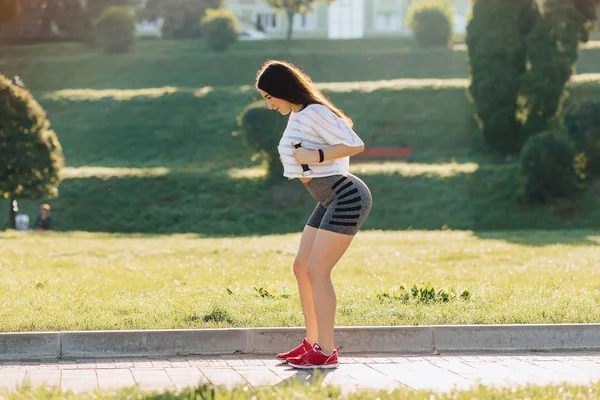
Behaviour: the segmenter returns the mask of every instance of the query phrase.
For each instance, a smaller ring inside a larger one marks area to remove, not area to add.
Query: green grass
[[[46,110],[63,146],[67,167],[59,198],[20,202],[21,211],[35,217],[40,200],[51,202],[56,230],[162,233],[199,233],[212,236],[287,233],[300,231],[314,204],[300,184],[282,179],[277,186],[268,187],[262,178],[264,169],[237,132],[236,118],[250,101],[260,98],[250,86],[254,72],[263,59],[283,50],[280,43],[240,43],[228,54],[212,54],[202,50],[202,41],[141,41],[133,53],[110,58],[73,43],[9,47],[0,70],[18,70]],[[412,146],[414,165],[355,166],[353,171],[367,181],[377,202],[365,228],[386,230],[454,228],[471,230],[589,228],[600,226],[599,200],[593,191],[571,202],[538,207],[520,207],[514,200],[514,178],[519,160],[505,161],[487,153],[468,101],[464,45],[455,45],[453,50],[421,50],[407,40],[321,41],[299,41],[291,54],[306,61],[307,70],[335,102],[356,121],[356,129],[368,147]],[[571,98],[600,97],[599,74],[577,75],[570,84]],[[598,42],[593,42],[581,51],[581,68],[597,72]],[[0,226],[6,226],[8,201],[0,201]]]
[[[1,331],[107,330],[236,327],[304,326],[291,267],[300,238],[299,234],[225,238],[204,238],[200,235],[132,235],[48,232],[44,234],[8,231],[0,234],[3,245],[0,261]],[[596,273],[600,236],[594,231],[548,231],[483,232],[453,231],[361,232],[333,272],[338,301],[336,324],[342,326],[460,324],[569,323],[597,322],[600,303],[600,279]],[[401,285],[410,290],[415,284],[418,290],[432,286],[436,293],[470,292],[469,299],[454,298],[447,302],[426,302],[418,296],[402,299]]]
[[[242,137],[233,136],[237,130],[236,118],[247,104],[260,98],[253,89],[242,87],[208,89],[194,88],[166,88],[142,91],[113,90],[109,91],[83,90],[53,92],[38,96],[62,142],[68,165],[73,167],[95,165],[117,167],[215,165],[247,165],[250,155]],[[383,146],[410,146],[416,149],[414,161],[471,157],[482,146],[465,92],[467,82],[436,80],[431,81],[409,80],[323,85],[327,94],[356,121],[356,128],[368,147]],[[587,85],[594,89],[600,86],[600,80]]]
[[[113,391],[97,391],[93,393],[82,393],[76,394],[72,392],[62,393],[56,390],[23,388],[16,392],[0,394],[0,398],[7,400],[25,399],[48,400],[71,399],[86,399],[103,400],[116,399],[139,400],[203,400],[207,399],[216,400],[246,400],[257,399],[264,400],[295,399],[303,399],[322,400],[326,399],[355,400],[390,400],[395,399],[418,400],[430,400],[434,399],[447,400],[500,399],[553,399],[557,400],[578,399],[597,399],[600,388],[600,383],[585,385],[559,384],[547,385],[530,385],[514,388],[494,388],[481,385],[470,390],[454,391],[447,393],[439,393],[423,390],[397,389],[391,392],[372,390],[362,390],[358,392],[344,394],[336,387],[329,385],[322,385],[322,379],[316,378],[312,384],[303,384],[297,381],[289,384],[255,390],[241,387],[230,390],[221,389],[204,386],[194,389],[189,389],[181,392],[149,393],[137,388],[130,388]]]
[[[152,168],[87,168],[67,169],[59,198],[51,201],[55,230],[66,231],[173,233],[197,233],[207,236],[219,236],[292,233],[301,231],[315,205],[314,201],[299,182],[282,179],[278,185],[268,186],[261,177],[265,173],[263,168],[193,169],[156,167]],[[515,201],[513,184],[517,170],[515,164],[501,167],[466,164],[388,164],[356,164],[350,169],[369,185],[374,198],[374,206],[364,228],[391,231],[407,229],[437,229],[441,228],[483,230],[519,229],[536,227],[540,229],[581,228],[593,229],[600,225],[600,200],[593,190],[574,201],[535,207],[521,206]],[[35,216],[39,201],[20,201],[20,211]],[[7,211],[9,205],[3,200],[0,209]],[[7,212],[2,212],[0,222],[5,220]]]
[[[207,89],[166,88],[151,90],[77,90],[52,92],[39,96],[62,143],[68,168],[65,172],[59,198],[51,200],[56,229],[114,232],[178,233],[195,232],[210,235],[237,235],[299,232],[315,204],[299,183],[281,178],[278,185],[268,187],[264,181],[261,160],[254,160],[242,137],[237,133],[236,118],[245,105],[258,97],[252,89],[241,87]],[[387,146],[411,146],[414,152],[413,164],[354,165],[352,171],[363,178],[372,189],[376,204],[364,228],[385,230],[450,228],[482,230],[534,228],[541,229],[598,227],[600,223],[599,199],[592,191],[568,205],[556,204],[540,207],[521,207],[514,200],[514,179],[518,166],[515,161],[508,163],[487,154],[472,117],[464,80],[399,80],[372,82],[323,84],[327,94],[356,120],[356,128],[368,147]],[[571,84],[572,98],[600,95],[600,79],[592,75],[579,77]],[[21,201],[21,211],[35,216],[39,201]],[[0,212],[0,225],[5,225],[7,211]],[[0,210],[8,210],[7,201],[0,201]],[[574,205],[575,213],[567,210]]]
[[[244,167],[250,158],[249,151],[241,137],[234,137],[238,129],[236,119],[247,104],[261,97],[251,88],[235,86],[223,88],[183,88],[169,87],[139,90],[67,90],[45,93],[38,96],[63,146],[68,165],[72,167],[99,165],[108,167],[177,166],[235,165]],[[415,150],[413,161],[433,163],[455,160],[494,163],[499,161],[484,153],[484,145],[473,116],[473,110],[466,96],[467,80],[403,80],[320,84],[326,94],[355,120],[355,128],[364,140],[367,147],[390,146],[410,146]],[[600,75],[584,75],[576,78],[570,86],[573,98],[600,97]]]
[[[405,39],[368,39],[355,41],[299,40],[290,53],[286,52],[281,41],[255,43],[243,41],[227,52],[218,54],[208,51],[202,41],[139,41],[133,52],[123,55],[109,56],[75,43],[7,47],[0,65],[0,73],[11,76],[17,74],[36,92],[78,88],[109,89],[117,88],[124,89],[170,86],[185,87],[222,86],[251,84],[257,70],[267,58],[273,58],[289,60],[304,68],[317,82],[337,82],[408,78],[468,78],[467,54],[464,46],[458,45],[450,49],[421,49]],[[600,61],[600,46],[593,42],[581,50],[577,68],[578,73],[598,72]]]

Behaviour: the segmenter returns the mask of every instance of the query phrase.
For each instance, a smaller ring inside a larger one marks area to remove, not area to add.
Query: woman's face
[[[271,96],[270,94],[260,89],[258,91],[265,100],[269,109],[272,110],[278,111],[280,114],[285,115],[289,114],[292,110],[293,104],[283,99]]]

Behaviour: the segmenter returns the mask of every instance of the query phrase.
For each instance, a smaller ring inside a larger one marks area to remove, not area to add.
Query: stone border
[[[0,360],[57,359],[189,355],[247,353],[260,354],[280,352],[295,346],[303,338],[304,328],[235,328],[228,329],[151,330],[131,331],[80,331],[13,333],[0,333]],[[336,344],[345,352],[383,353],[387,352],[406,353],[427,353],[437,351],[549,351],[600,350],[600,324],[562,324],[524,325],[454,325],[375,327],[336,327]]]

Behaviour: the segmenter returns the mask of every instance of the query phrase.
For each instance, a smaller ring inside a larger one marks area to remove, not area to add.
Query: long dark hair
[[[256,88],[265,91],[271,96],[283,99],[293,104],[303,105],[318,104],[326,106],[339,117],[346,121],[351,128],[354,122],[332,103],[316,86],[308,75],[292,64],[287,62],[275,60],[270,60],[265,62],[257,74],[255,84]]]

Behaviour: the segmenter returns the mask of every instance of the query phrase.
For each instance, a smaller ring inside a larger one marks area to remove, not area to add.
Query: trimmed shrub
[[[144,8],[139,11],[140,18],[144,20],[154,21],[163,18],[162,33],[163,38],[169,39],[192,38],[201,37],[200,25],[200,21],[207,8],[216,8],[222,6],[223,0],[146,0]]]
[[[413,31],[413,34],[418,44],[423,47],[449,47],[454,33],[453,9],[447,2],[439,1],[426,1],[422,2],[413,3],[409,9],[406,22],[408,27]]]
[[[599,4],[600,0],[545,0],[543,18],[539,18],[526,39],[526,54],[531,68],[522,76],[522,92],[524,113],[527,117],[523,127],[522,135],[524,139],[533,134],[546,130],[553,120],[562,115],[563,103],[567,96],[566,85],[574,71],[574,66],[577,60],[580,43],[584,43],[588,41],[592,22],[596,20],[595,4]]]
[[[520,89],[520,78],[526,69],[525,37],[533,24],[540,16],[535,0],[511,0],[501,1],[477,0],[474,4],[472,17],[467,26],[467,43],[471,78],[469,94],[476,107],[476,116],[486,143],[492,151],[501,154],[517,154],[522,147],[522,139],[520,135],[520,122],[517,118],[517,101]]]
[[[596,177],[600,176],[600,101],[591,99],[575,103],[569,105],[565,111],[564,120],[567,130],[577,152],[580,165],[585,172]]]
[[[94,23],[94,40],[95,44],[108,53],[124,53],[130,51],[135,41],[135,18],[128,8],[115,6],[107,8]]]
[[[525,143],[521,156],[521,162],[518,177],[518,196],[521,201],[527,203],[546,203],[552,199],[569,197],[578,187],[578,175],[575,165],[575,154],[566,135],[561,133],[547,131],[531,136]]]
[[[566,97],[565,86],[571,76],[578,53],[579,44],[588,40],[592,22],[596,20],[595,5],[600,4],[600,0],[545,0],[541,12],[537,0],[473,0],[473,16],[467,27],[467,40],[471,78],[469,93],[476,107],[476,116],[486,141],[492,151],[507,154],[518,154],[528,137],[548,129],[561,113],[563,102]]]
[[[287,119],[283,117],[278,113],[268,109],[263,101],[258,101],[247,106],[238,117],[238,125],[248,146],[257,155],[263,158],[267,165],[267,180],[272,181],[283,175],[283,168],[279,159],[279,154],[277,150],[277,146],[287,123]]]
[[[201,28],[202,34],[206,41],[210,49],[218,52],[225,51],[230,45],[235,43],[238,39],[240,30],[239,26],[239,22],[236,15],[232,11],[221,8],[217,9],[207,9],[206,14],[201,20]]]
[[[43,109],[26,88],[21,84],[19,79],[15,78],[12,82],[0,73],[0,198],[15,199],[19,198],[36,199],[48,196],[52,197],[57,196],[60,179],[60,171],[64,164],[64,160],[61,146],[54,131],[50,129],[50,124]],[[9,213],[9,227],[14,228],[14,210],[11,206]]]

